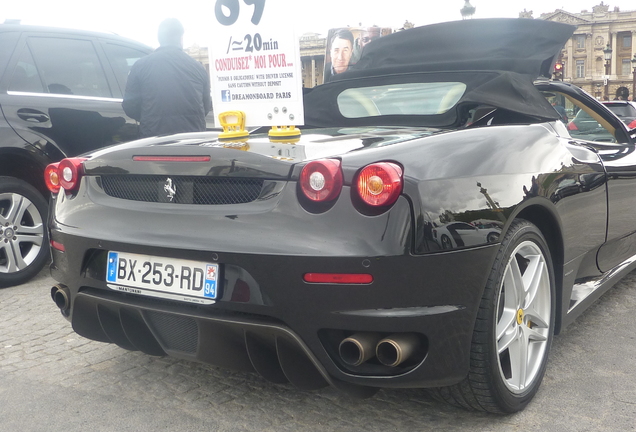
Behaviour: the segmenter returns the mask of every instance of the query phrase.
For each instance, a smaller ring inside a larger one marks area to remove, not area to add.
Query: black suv
[[[46,228],[48,193],[43,181],[43,173],[47,164],[105,146],[136,139],[138,135],[137,123],[125,115],[121,107],[121,103],[129,70],[136,60],[152,51],[150,47],[118,36],[84,31],[8,24],[0,24],[0,287],[16,285],[27,281],[42,268],[48,257],[48,239]]]

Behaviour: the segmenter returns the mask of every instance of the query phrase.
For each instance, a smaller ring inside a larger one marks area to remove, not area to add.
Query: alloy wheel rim
[[[500,287],[497,309],[496,334],[496,345],[499,371],[502,379],[508,389],[515,394],[520,394],[537,381],[548,349],[551,317],[551,298],[550,277],[544,254],[535,242],[525,241],[516,247],[506,266]]]
[[[0,193],[0,273],[13,273],[23,270],[35,261],[43,245],[44,237],[44,226],[41,215],[35,205],[28,199],[21,195],[13,193]]]

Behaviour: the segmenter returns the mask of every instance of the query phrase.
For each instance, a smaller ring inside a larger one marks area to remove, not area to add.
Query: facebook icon
[[[221,91],[222,97],[222,102],[231,102],[231,99],[230,90],[223,90]]]

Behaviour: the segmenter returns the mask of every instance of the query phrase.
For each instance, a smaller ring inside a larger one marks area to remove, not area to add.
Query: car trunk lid
[[[182,134],[169,137],[145,139],[96,152],[84,164],[85,174],[94,176],[105,175],[160,175],[255,178],[274,180],[288,180],[295,165],[310,160],[337,157],[353,152],[362,152],[444,132],[440,129],[422,128],[341,128],[305,132],[297,142],[274,142],[265,135],[255,135],[244,141],[223,142],[213,134]]]

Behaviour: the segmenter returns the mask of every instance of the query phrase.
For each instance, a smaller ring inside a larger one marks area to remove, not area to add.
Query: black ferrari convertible
[[[49,165],[45,178],[53,194],[49,224],[52,255],[53,299],[78,335],[159,356],[166,355],[259,373],[264,379],[312,390],[329,384],[357,396],[370,396],[379,388],[428,388],[438,398],[466,408],[503,413],[522,410],[538,390],[545,371],[552,338],[636,265],[636,225],[632,212],[636,205],[636,133],[594,98],[570,84],[548,80],[554,61],[575,27],[541,20],[494,19],[453,22],[405,30],[371,42],[354,68],[305,93],[305,124],[298,139],[275,139],[257,129],[244,139],[221,139],[217,131],[147,138]],[[603,128],[603,141],[591,141],[567,129],[550,102],[556,99],[588,114]]]

